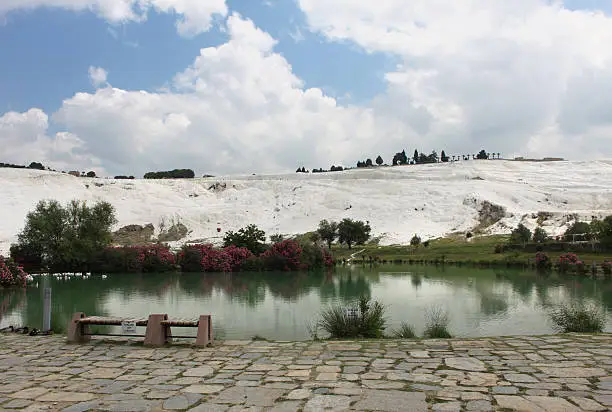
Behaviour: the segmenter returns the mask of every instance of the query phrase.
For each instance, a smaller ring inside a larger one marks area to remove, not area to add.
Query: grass
[[[331,338],[382,338],[384,335],[384,331],[386,323],[384,306],[380,303],[376,301],[372,302],[369,297],[361,297],[357,303],[347,307],[343,306],[332,306],[322,312],[320,319],[317,325],[328,333]]]
[[[424,338],[431,339],[441,339],[452,338],[452,336],[448,330],[448,325],[450,320],[447,312],[438,307],[430,308],[426,313],[426,324],[424,332]]]
[[[417,336],[412,325],[407,324],[406,322],[402,322],[399,329],[391,331],[392,335],[393,338],[404,339],[413,339],[417,338]]]
[[[518,263],[526,264],[528,260],[534,261],[535,253],[518,251],[506,251],[502,253],[495,253],[494,249],[496,244],[507,244],[509,240],[509,235],[495,235],[474,237],[468,240],[462,235],[452,235],[448,237],[431,240],[428,247],[421,245],[417,247],[406,245],[379,246],[372,244],[368,244],[361,246],[355,246],[350,250],[344,246],[332,245],[332,252],[335,258],[339,260],[349,258],[351,254],[366,249],[361,253],[356,254],[355,260],[361,261],[362,255],[375,257],[380,261],[392,262],[397,261],[443,261],[450,263],[482,263],[495,264]],[[584,262],[603,261],[607,256],[603,254],[581,252],[577,253]],[[557,261],[559,256],[567,252],[546,252],[553,262]]]
[[[593,305],[587,305],[580,303],[573,303],[561,305],[555,309],[550,313],[550,317],[554,325],[555,329],[562,333],[569,333],[573,332],[584,333],[598,333],[602,332],[605,325],[606,319],[605,311],[600,308]]]

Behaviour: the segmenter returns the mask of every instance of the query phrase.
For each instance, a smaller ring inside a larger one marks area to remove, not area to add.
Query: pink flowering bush
[[[30,277],[23,269],[22,267],[17,265],[13,260],[0,255],[0,287],[8,288],[11,287],[25,287]]]
[[[183,272],[202,272],[204,271],[202,263],[204,257],[214,247],[210,244],[191,244],[183,246],[182,250],[178,254],[178,264],[180,265]]]
[[[609,276],[612,275],[612,261],[605,260],[602,264],[602,269],[605,276]]]
[[[323,255],[323,261],[324,267],[329,268],[333,267],[334,265],[334,260],[332,254],[325,249],[322,248],[321,250]]]
[[[536,259],[536,269],[539,271],[546,271],[551,269],[552,265],[552,263],[548,255],[543,252],[538,252],[537,251],[535,261]]]
[[[163,272],[173,270],[179,267],[184,272],[227,272],[272,270],[283,271],[289,271],[319,269],[332,267],[334,263],[332,255],[326,250],[311,242],[300,242],[293,240],[286,240],[274,244],[269,249],[257,256],[252,253],[248,248],[232,245],[219,249],[210,244],[194,244],[186,245],[176,254],[172,253],[167,246],[160,245],[142,246],[110,247],[104,249],[92,265],[91,272],[106,273],[124,273]]]
[[[278,243],[276,243],[268,250],[261,254],[266,269],[271,270],[293,271],[298,270],[308,270],[308,264],[301,262],[302,248],[298,242],[294,240],[285,240]]]
[[[214,249],[210,248],[205,250],[202,259],[202,267],[204,272],[232,272],[240,270],[243,263],[254,255],[246,248],[231,245],[222,249]]]
[[[575,253],[569,253],[561,254],[557,266],[558,270],[562,273],[575,272],[581,274],[586,273],[586,268],[583,261],[579,259]]]

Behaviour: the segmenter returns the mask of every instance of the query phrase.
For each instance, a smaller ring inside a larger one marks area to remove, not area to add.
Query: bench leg
[[[168,320],[168,314],[151,314],[148,318],[145,337],[144,341],[144,345],[151,346],[162,346],[171,338],[170,327],[161,324],[161,320]]]
[[[201,315],[199,319],[198,326],[197,335],[195,345],[198,346],[206,346],[212,343],[213,339],[212,330],[212,319],[210,315]]]
[[[69,322],[67,330],[67,341],[71,343],[84,343],[90,341],[91,337],[88,335],[89,331],[89,326],[81,323],[79,319],[85,318],[85,313],[81,312],[77,312],[73,314],[72,318]]]

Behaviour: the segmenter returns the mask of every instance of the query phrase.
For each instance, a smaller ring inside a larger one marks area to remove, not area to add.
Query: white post
[[[44,289],[44,293],[43,314],[43,329],[42,327],[43,332],[51,331],[51,288],[49,287]]]

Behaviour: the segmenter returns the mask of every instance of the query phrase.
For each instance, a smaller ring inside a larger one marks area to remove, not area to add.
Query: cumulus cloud
[[[0,158],[3,162],[26,165],[33,161],[41,162],[47,166],[58,169],[94,170],[104,172],[101,162],[87,150],[83,141],[73,134],[68,132],[60,132],[52,136],[48,136],[49,118],[42,110],[34,108],[24,113],[10,112],[0,116]]]
[[[153,10],[159,13],[177,14],[179,17],[176,23],[178,32],[183,35],[189,36],[210,30],[214,15],[226,16],[228,11],[225,0],[1,0],[0,5],[0,17],[13,10],[29,10],[42,7],[59,8],[76,11],[87,10],[94,12],[102,18],[112,23],[129,22],[140,22],[145,21],[149,11]]]
[[[296,164],[327,166],[328,162],[341,162],[345,159],[351,159],[364,148],[375,143],[371,138],[377,132],[381,138],[387,137],[390,145],[397,136],[386,132],[396,122],[392,120],[378,124],[371,109],[339,106],[335,100],[316,88],[304,89],[302,80],[293,73],[289,64],[282,56],[274,52],[276,41],[268,34],[257,28],[251,21],[234,14],[226,21],[230,40],[221,46],[202,49],[192,65],[176,75],[168,91],[155,93],[107,88],[99,89],[94,93],[78,93],[64,103],[53,119],[60,125],[85,139],[88,148],[99,157],[110,170],[123,173],[141,173],[148,170],[171,167],[189,167],[210,172],[273,171],[288,168],[294,169]]]
[[[77,93],[66,100],[52,118],[56,126],[68,133],[74,145],[68,151],[76,156],[90,156],[114,174],[139,174],[151,170],[184,167],[214,173],[294,171],[297,166],[328,167],[332,164],[352,165],[357,160],[381,154],[386,161],[398,150],[445,150],[447,154],[477,152],[480,148],[509,155],[560,156],[571,158],[606,157],[612,156],[612,92],[612,19],[600,12],[570,11],[557,2],[539,0],[450,2],[439,0],[416,0],[408,5],[400,0],[365,1],[299,0],[311,30],[320,32],[331,41],[353,42],[368,52],[384,52],[398,57],[401,63],[385,76],[387,90],[363,106],[341,104],[318,88],[307,88],[286,59],[275,51],[276,40],[237,13],[227,18],[227,43],[202,49],[191,65],[176,75],[164,91],[150,92],[103,87],[92,93]],[[32,113],[16,139],[6,127],[0,130],[0,138],[16,142],[57,140],[46,135],[47,125],[35,127],[44,113]],[[26,114],[10,114],[11,123],[19,123],[16,119]],[[57,151],[40,153],[58,157]]]
[[[89,74],[90,80],[93,86],[97,88],[103,85],[107,85],[107,79],[108,73],[104,68],[89,66]]]
[[[377,100],[378,108],[386,113],[395,113],[399,119],[403,111],[418,107],[423,116],[416,126],[423,139],[434,147],[473,148],[483,146],[506,153],[560,154],[571,156],[612,155],[612,137],[600,139],[601,130],[612,127],[612,113],[608,110],[611,91],[612,59],[612,18],[602,12],[567,10],[560,1],[534,0],[481,0],[448,2],[443,0],[384,0],[377,2],[365,0],[298,0],[311,29],[324,35],[331,41],[352,41],[368,52],[392,53],[404,60],[396,71],[387,75],[388,93]],[[589,144],[591,139],[599,141],[599,147]]]

